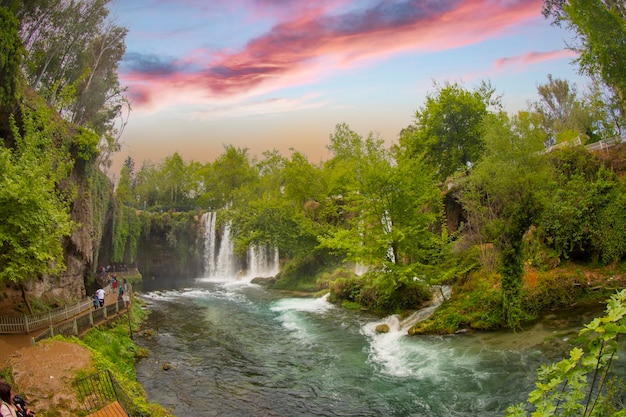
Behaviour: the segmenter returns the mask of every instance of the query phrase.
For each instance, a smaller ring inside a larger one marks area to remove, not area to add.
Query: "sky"
[[[510,113],[527,108],[528,102],[537,100],[537,85],[547,83],[548,73],[584,88],[585,80],[577,75],[573,52],[566,48],[572,41],[570,32],[554,26],[541,14],[542,0],[132,0],[113,0],[109,9],[117,25],[127,27],[126,52],[120,65],[119,81],[126,87],[132,110],[121,138],[122,148],[111,170],[118,173],[123,160],[130,155],[138,168],[145,159],[157,163],[178,151],[185,161],[210,162],[224,152],[225,145],[248,150],[249,156],[261,158],[264,151],[277,150],[288,157],[293,149],[305,155],[313,164],[330,158],[326,148],[337,124],[344,123],[365,138],[371,131],[390,144],[397,142],[399,132],[414,121],[415,112],[425,103],[426,96],[435,92],[435,83],[458,82],[471,91],[483,81],[490,81]]]

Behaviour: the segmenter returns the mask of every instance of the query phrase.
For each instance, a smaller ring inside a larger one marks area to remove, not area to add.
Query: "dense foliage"
[[[250,157],[247,150],[228,146],[213,163],[185,162],[177,153],[156,164],[147,160],[136,172],[134,160],[126,159],[116,194],[129,207],[150,212],[201,210],[217,211],[220,225],[228,224],[238,253],[243,254],[251,245],[270,245],[278,248],[283,259],[309,266],[314,258],[321,270],[340,258],[345,266],[364,265],[369,273],[318,285],[329,289],[334,299],[389,312],[411,307],[396,295],[418,284],[454,283],[476,268],[498,273],[497,293],[500,298],[498,312],[487,321],[490,327],[516,327],[540,311],[522,308],[526,268],[549,269],[569,260],[607,265],[624,260],[624,203],[625,191],[620,165],[599,157],[581,145],[615,133],[600,128],[608,122],[590,97],[580,97],[566,81],[548,77],[548,83],[538,86],[539,99],[512,116],[503,110],[489,85],[483,83],[471,93],[459,84],[437,86],[411,126],[403,130],[399,143],[389,147],[376,135],[361,136],[344,123],[338,124],[328,146],[330,158],[315,165],[295,149],[288,158],[270,150],[259,160]],[[446,153],[448,148],[467,148],[455,156]],[[436,132],[445,132],[449,136],[443,141]],[[439,166],[446,154],[452,159]],[[478,248],[479,257],[467,256]],[[436,125],[445,121],[458,127]]]
[[[104,233],[112,185],[99,168],[107,165],[111,152],[117,148],[125,101],[118,82],[117,66],[125,49],[124,40],[126,29],[118,27],[108,20],[107,0],[66,2],[61,0],[25,1],[0,1],[0,85],[0,169],[3,178],[0,188],[2,219],[0,223],[0,281],[19,283],[25,301],[30,308],[22,283],[48,276],[58,276],[65,270],[68,257],[77,257],[85,263],[85,269],[95,266]]]

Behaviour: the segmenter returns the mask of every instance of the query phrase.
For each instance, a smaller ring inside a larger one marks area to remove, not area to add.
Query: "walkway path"
[[[47,329],[42,329],[44,330],[28,334],[0,334],[0,366],[11,356],[21,348],[32,346],[32,339]],[[105,305],[114,304],[117,298],[117,293],[110,292],[105,295]]]

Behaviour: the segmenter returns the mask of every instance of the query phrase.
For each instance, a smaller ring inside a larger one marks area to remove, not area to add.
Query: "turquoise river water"
[[[582,316],[575,323],[554,317],[551,325],[539,322],[522,333],[468,333],[437,337],[429,336],[409,337],[396,317],[381,318],[335,307],[322,298],[298,298],[270,291],[245,281],[199,279],[183,282],[144,284],[139,293],[152,313],[144,327],[153,329],[152,336],[143,332],[135,337],[138,344],[147,348],[151,355],[136,365],[138,380],[145,388],[150,400],[171,409],[176,416],[335,416],[501,416],[508,405],[524,401],[534,385],[536,368],[541,364],[559,359],[569,348],[566,343],[590,316]],[[390,323],[391,332],[378,335],[373,328],[380,322]],[[170,370],[163,370],[163,363],[170,364]]]

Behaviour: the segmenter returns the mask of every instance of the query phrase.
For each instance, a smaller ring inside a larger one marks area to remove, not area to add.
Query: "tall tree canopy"
[[[527,112],[520,112],[511,119],[505,112],[488,118],[485,132],[486,150],[484,158],[476,165],[463,187],[461,200],[468,213],[470,229],[477,232],[481,243],[493,243],[500,255],[499,267],[502,283],[502,303],[504,319],[510,327],[516,327],[521,319],[520,299],[523,271],[522,238],[541,213],[550,177],[547,165],[541,158],[545,133],[538,129]]]
[[[107,7],[111,0],[78,0],[74,1],[50,0],[17,2],[13,0],[0,0],[0,4],[9,8],[19,20],[21,37],[26,51],[23,68],[28,84],[39,92],[67,120],[93,130],[100,138],[100,163],[109,167],[111,154],[119,149],[118,141],[130,107],[118,79],[118,65],[125,51],[125,40],[127,29],[116,25],[110,20]]]
[[[544,16],[553,18],[553,23],[557,25],[565,24],[567,28],[574,32],[579,43],[569,47],[580,54],[576,61],[579,65],[581,72],[595,78],[599,79],[612,90],[617,105],[619,109],[622,123],[626,108],[626,73],[624,69],[626,65],[626,6],[622,0],[546,0],[543,9]]]
[[[442,181],[457,171],[465,169],[478,160],[484,149],[481,127],[483,118],[488,112],[487,108],[491,103],[492,90],[485,83],[473,92],[467,90],[457,83],[446,83],[441,86],[436,86],[435,92],[427,96],[425,104],[415,113],[415,122],[400,133],[400,148],[410,156],[423,157],[436,171],[437,178]]]
[[[598,129],[600,125],[601,112],[593,107],[589,101],[579,97],[576,87],[564,79],[554,78],[549,74],[547,83],[538,85],[537,90],[540,99],[531,104],[532,109],[538,113],[542,129],[548,134],[548,146],[579,137],[583,144],[588,137],[591,142],[600,139]]]

